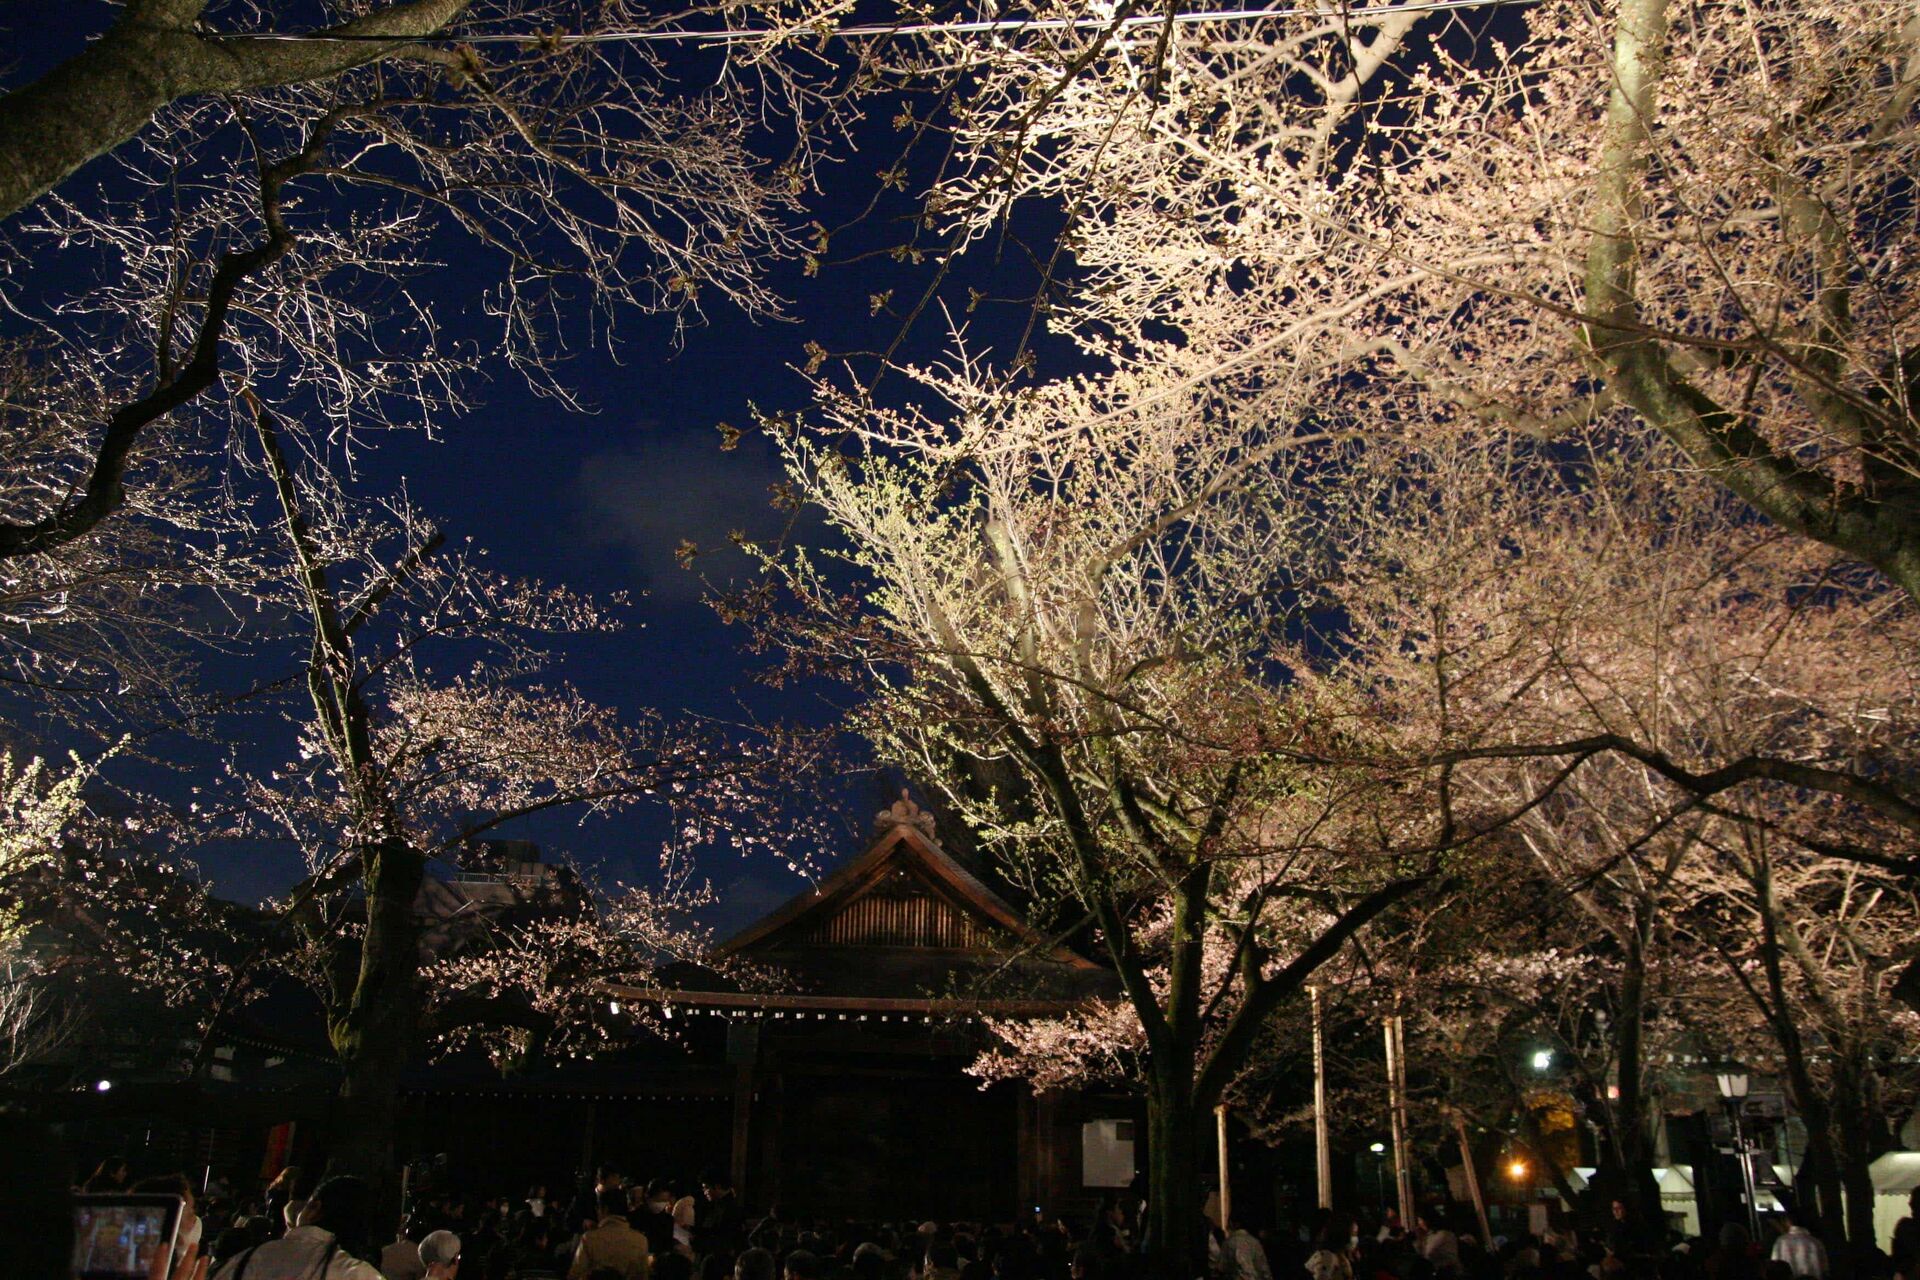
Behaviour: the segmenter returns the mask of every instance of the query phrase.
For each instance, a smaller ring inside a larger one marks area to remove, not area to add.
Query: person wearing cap
[[[435,1230],[422,1239],[419,1246],[420,1258],[425,1267],[425,1280],[451,1280],[457,1273],[462,1247],[461,1238],[449,1230]]]

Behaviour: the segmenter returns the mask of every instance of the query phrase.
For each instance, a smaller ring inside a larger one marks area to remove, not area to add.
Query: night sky
[[[804,276],[797,262],[778,269],[771,280],[789,302],[794,321],[754,323],[718,301],[676,350],[671,319],[625,316],[619,350],[579,347],[563,377],[594,410],[579,414],[531,394],[503,368],[472,390],[480,406],[434,439],[396,432],[359,458],[354,492],[369,498],[401,487],[454,538],[473,536],[501,570],[600,593],[628,590],[637,596],[622,633],[560,640],[557,672],[603,703],[623,708],[653,707],[735,718],[741,713],[827,722],[832,713],[827,689],[772,691],[754,683],[738,631],[724,626],[702,601],[700,577],[678,566],[672,553],[682,539],[723,548],[729,529],[766,534],[782,519],[767,503],[779,470],[767,441],[751,433],[734,451],[722,452],[716,423],[750,424],[749,401],[768,409],[799,407],[806,393],[793,367],[810,339],[837,351],[872,346],[898,322],[870,315],[869,294],[912,279],[883,258]],[[560,814],[501,831],[566,851],[614,879],[646,879],[660,849],[659,814],[640,810],[584,824]],[[115,9],[97,0],[0,7],[4,84],[25,83],[111,21]],[[290,848],[203,849],[198,862],[221,896],[250,901],[286,887],[300,872]],[[725,900],[709,921],[724,932],[751,920],[805,886],[785,869],[715,860],[708,871]],[[854,153],[823,175],[828,192],[806,215],[837,226],[866,204],[885,153],[898,146],[882,111]],[[881,792],[879,780],[853,775],[846,784],[846,847],[816,853],[824,866],[854,853]],[[458,308],[478,299],[472,283],[444,270],[417,286],[459,333]],[[730,548],[700,557],[698,572],[719,580],[746,569],[746,558]],[[112,163],[97,161],[63,184],[62,193],[80,200]],[[237,676],[213,664],[207,674],[215,683]]]

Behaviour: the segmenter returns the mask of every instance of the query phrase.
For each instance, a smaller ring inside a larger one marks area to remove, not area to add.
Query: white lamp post
[[[1741,1170],[1742,1187],[1752,1239],[1757,1242],[1759,1238],[1756,1189],[1748,1146],[1744,1135],[1743,1116],[1744,1102],[1749,1093],[1750,1081],[1746,1072],[1730,1068],[1715,1075],[1719,1092],[1730,1113],[1734,1146]]]

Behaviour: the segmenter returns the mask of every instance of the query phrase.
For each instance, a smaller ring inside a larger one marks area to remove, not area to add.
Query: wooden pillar
[[[1042,1203],[1041,1142],[1037,1131],[1038,1111],[1037,1100],[1031,1086],[1023,1086],[1017,1098],[1017,1134],[1016,1138],[1018,1217],[1023,1218]]]
[[[1461,1112],[1454,1111],[1453,1119],[1463,1164],[1463,1170],[1479,1225],[1481,1242],[1490,1242],[1492,1238],[1484,1194],[1478,1176],[1464,1116]]]
[[[760,1029],[756,1022],[743,1018],[730,1020],[727,1027],[726,1058],[733,1069],[731,1137],[729,1171],[736,1196],[745,1202],[751,1167],[751,1119],[760,1053]]]
[[[1314,1102],[1318,1206],[1322,1209],[1332,1209],[1332,1174],[1328,1110],[1327,1109],[1321,992],[1318,986],[1310,987],[1314,1076]]]
[[[1405,1093],[1404,1046],[1401,1018],[1396,1014],[1385,1021],[1384,1028],[1390,1103],[1391,1136],[1395,1171],[1398,1210],[1403,1227],[1411,1228],[1414,1215],[1413,1181],[1408,1142]]]
[[[762,1082],[763,1098],[759,1165],[761,1184],[769,1208],[784,1201],[783,1152],[786,1145],[785,1082],[784,1074],[776,1073]]]
[[[1227,1104],[1223,1102],[1215,1107],[1217,1127],[1220,1226],[1223,1233],[1231,1227],[1232,1223]]]
[[[751,1065],[736,1065],[733,1082],[730,1173],[736,1197],[744,1200],[746,1195],[750,1153],[750,1122],[753,1098],[754,1070]]]

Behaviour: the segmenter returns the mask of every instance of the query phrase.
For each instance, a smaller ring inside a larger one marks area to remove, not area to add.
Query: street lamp
[[[1375,1157],[1377,1198],[1383,1207],[1386,1203],[1384,1185],[1384,1155],[1387,1149],[1383,1142],[1376,1141],[1370,1145],[1369,1150]]]
[[[1553,1059],[1552,1051],[1543,1049],[1535,1052],[1531,1059],[1532,1066],[1535,1071],[1544,1072],[1550,1069]]]
[[[1747,1073],[1734,1067],[1716,1074],[1716,1085],[1730,1115],[1734,1147],[1741,1171],[1741,1180],[1751,1238],[1757,1242],[1759,1238],[1757,1195],[1748,1145],[1744,1133],[1743,1117],[1744,1103],[1749,1093],[1750,1081]]]

